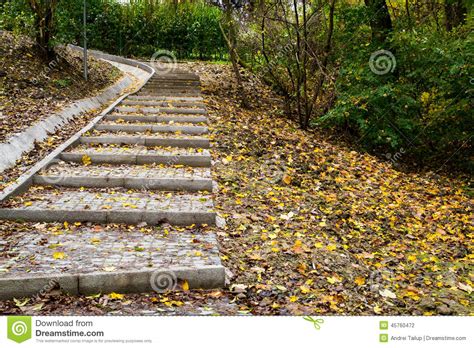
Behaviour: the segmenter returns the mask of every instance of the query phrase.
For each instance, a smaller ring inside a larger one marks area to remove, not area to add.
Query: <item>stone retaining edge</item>
[[[107,114],[114,110],[117,105],[128,96],[138,92],[148,81],[154,75],[155,70],[150,66],[143,63],[117,56],[106,55],[111,61],[115,61],[124,64],[143,67],[143,70],[149,72],[149,76],[132,92],[124,95],[115,100],[111,105],[104,110],[85,127],[79,131],[65,142],[59,146],[39,162],[18,178],[15,183],[9,186],[0,192],[0,201],[3,201],[26,190],[33,182],[32,178],[36,173],[49,164],[62,152],[69,147],[77,143],[82,135],[88,131],[94,128],[97,123]],[[96,103],[89,102],[89,99],[99,100],[99,96],[97,96],[80,101],[79,103],[83,102],[85,105],[89,104],[90,108],[77,109],[77,113],[72,114],[70,118],[82,112],[90,110],[97,107]],[[105,92],[102,95],[107,93],[108,90],[117,88],[115,96],[119,93],[117,85],[122,86],[123,80],[129,79],[129,83],[125,86],[119,88],[121,92],[133,82],[130,78],[126,77],[110,88]],[[0,145],[0,153],[4,153],[5,150]],[[44,122],[50,123],[48,117]],[[32,141],[38,141],[42,139],[35,139]],[[56,114],[50,117],[58,117]],[[91,54],[95,55],[94,50]],[[0,172],[4,170],[0,168]],[[104,101],[101,105],[106,102]]]
[[[64,292],[73,295],[88,295],[113,292],[122,293],[137,293],[154,291],[152,284],[154,280],[158,280],[160,276],[169,278],[174,286],[170,290],[179,289],[179,281],[187,281],[190,289],[205,289],[220,288],[225,286],[225,270],[223,266],[201,266],[198,268],[182,267],[127,271],[81,273],[77,274],[62,274],[34,275],[23,277],[0,278],[0,300],[5,300],[16,298],[42,296],[57,286]]]

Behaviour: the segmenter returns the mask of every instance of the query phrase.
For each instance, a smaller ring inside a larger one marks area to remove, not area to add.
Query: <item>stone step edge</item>
[[[107,175],[93,175],[89,176],[71,175],[45,175],[35,175],[32,182],[36,185],[50,185],[79,188],[81,187],[90,188],[108,188],[121,187],[129,189],[144,189],[170,191],[185,191],[192,192],[205,191],[212,192],[213,188],[212,178],[194,177],[196,178],[165,177],[143,178],[130,176],[118,177],[111,177]]]
[[[159,107],[192,108],[206,108],[206,104],[201,102],[183,101],[157,101],[135,100],[122,101],[120,106],[129,107],[135,107],[139,106],[152,107],[156,106]]]
[[[138,95],[141,96],[149,96],[149,95],[157,97],[166,96],[170,95],[170,93],[173,93],[173,97],[175,98],[186,97],[196,97],[200,96],[201,92],[191,93],[180,93],[172,91],[166,90],[157,91],[141,90]]]
[[[142,115],[138,114],[120,114],[114,113],[108,115],[104,118],[105,120],[114,121],[121,119],[125,121],[147,122],[166,123],[173,122],[178,124],[181,123],[210,123],[207,117],[203,115],[191,116],[182,115],[166,116],[151,114]]]
[[[165,96],[161,96],[143,95],[139,95],[135,94],[133,95],[129,95],[126,99],[125,97],[124,101],[129,100],[141,100],[162,101],[174,101],[172,100],[178,101],[182,100],[183,101],[203,101],[203,98],[199,96],[200,97],[187,97]]]
[[[70,152],[60,154],[60,159],[66,161],[78,163],[82,163],[84,155],[87,155],[92,163],[130,164],[150,164],[154,163],[161,164],[168,164],[187,165],[195,167],[211,167],[211,158],[210,154],[200,155],[162,155],[118,154],[96,153],[78,152]]]
[[[156,146],[167,146],[189,148],[197,148],[210,149],[210,139],[202,137],[190,138],[177,138],[136,136],[119,136],[84,136],[79,139],[81,144],[122,144],[133,145]]]
[[[115,112],[121,112],[125,113],[127,112],[132,113],[155,114],[177,114],[200,115],[206,115],[207,113],[206,109],[200,108],[175,108],[161,107],[157,108],[153,107],[144,107],[140,108],[136,107],[129,107],[119,106],[115,108]]]
[[[37,209],[13,208],[2,208],[0,211],[0,219],[15,221],[50,222],[82,222],[105,223],[122,223],[132,225],[136,225],[145,221],[149,225],[159,225],[162,223],[167,223],[178,226],[203,225],[215,225],[216,221],[216,212],[212,211],[190,211],[156,210],[150,211],[136,209],[132,210],[111,209],[107,210],[59,210]]]
[[[0,278],[0,300],[9,300],[13,298],[40,296],[57,284],[62,291],[71,295],[90,295],[100,293],[105,294],[113,292],[120,293],[138,293],[160,291],[158,280],[171,280],[163,283],[169,288],[163,290],[179,290],[181,281],[187,280],[190,289],[208,289],[221,288],[225,286],[225,268],[221,265],[212,266],[188,267],[177,267],[126,271],[79,273],[63,273],[39,275],[32,275],[4,278]]]
[[[101,123],[96,125],[95,125],[94,129],[98,130],[107,131],[117,131],[133,133],[138,132],[145,132],[149,131],[155,133],[170,133],[181,132],[181,134],[208,134],[208,127],[200,126],[160,126],[151,124],[143,125],[116,124],[105,124]]]
[[[151,67],[152,73],[143,81],[139,85],[134,92],[127,93],[119,97],[114,101],[84,127],[71,136],[71,137],[57,147],[32,167],[24,173],[20,175],[12,185],[10,185],[0,192],[0,202],[6,201],[10,198],[28,190],[32,183],[34,175],[47,166],[52,162],[66,149],[76,145],[79,141],[80,137],[84,135],[87,132],[92,130],[103,120],[104,116],[108,114],[118,105],[124,100],[138,92],[147,82],[156,71]]]

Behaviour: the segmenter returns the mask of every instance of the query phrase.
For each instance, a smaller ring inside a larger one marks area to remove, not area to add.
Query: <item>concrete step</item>
[[[201,90],[199,86],[176,85],[171,85],[151,84],[147,84],[143,89],[158,90],[183,91],[198,92],[202,91]]]
[[[85,165],[61,161],[50,166],[34,177],[33,182],[38,185],[51,185],[69,187],[104,188],[109,187],[121,187],[130,189],[149,190],[182,191],[192,192],[201,191],[212,192],[212,182],[211,173],[209,168],[204,168],[173,166],[125,165],[118,166],[112,165]]]
[[[32,297],[51,287],[51,284],[57,284],[61,290],[72,295],[88,295],[102,293],[162,292],[181,289],[181,285],[185,280],[191,289],[206,289],[224,286],[225,272],[220,260],[217,240],[213,233],[200,232],[197,228],[176,229],[168,226],[150,228],[104,225],[88,226],[84,224],[75,228],[73,233],[54,233],[35,227],[27,231],[19,231],[9,237],[15,247],[4,250],[1,267],[9,271],[0,272],[0,299]],[[52,259],[53,252],[62,252],[65,258]],[[51,224],[54,228],[59,224]]]
[[[199,87],[195,86],[171,86],[165,87],[167,86],[151,85],[147,85],[142,89],[145,90],[166,90],[180,92],[188,91],[191,92],[195,92],[199,93],[201,90]]]
[[[115,112],[126,113],[130,113],[153,114],[198,114],[203,115],[207,114],[207,110],[200,108],[170,108],[140,107],[142,108],[134,107],[129,107],[119,106],[114,109]]]
[[[173,101],[158,101],[156,102],[152,101],[148,101],[132,100],[124,99],[120,105],[126,107],[135,106],[144,107],[142,106],[170,107],[181,108],[179,107],[200,108],[206,108],[206,104],[198,102]]]
[[[209,151],[205,149],[164,148],[156,147],[148,147],[140,145],[134,145],[130,147],[115,146],[111,145],[99,146],[94,147],[94,144],[82,144],[66,152],[61,153],[60,158],[65,161],[80,163],[84,163],[84,156],[89,156],[91,163],[130,164],[151,164],[184,165],[198,167],[211,167],[211,157]]]
[[[6,203],[2,203],[0,210],[0,219],[47,222],[56,221],[106,223],[115,223],[136,224],[144,222],[150,225],[158,225],[165,222],[174,225],[181,225],[185,226],[206,224],[211,225],[215,224],[216,215],[211,197],[207,195],[196,194],[166,193],[146,191],[146,193],[127,191],[111,191],[107,189],[98,190],[86,189],[82,190],[62,188],[56,190],[37,187],[32,187],[24,194],[16,197]]]
[[[169,122],[178,123],[208,123],[208,118],[205,116],[183,115],[159,115],[147,114],[143,115],[137,114],[125,114],[113,113],[105,116],[104,119],[108,121],[113,121],[122,120],[128,122],[144,122],[171,123]]]
[[[124,101],[132,100],[133,101],[155,101],[153,102],[162,101],[168,101],[173,102],[171,101],[192,102],[199,102],[203,100],[204,99],[200,96],[192,97],[168,96],[162,96],[142,95],[138,95],[134,94],[127,97]]]
[[[173,91],[169,90],[159,90],[145,89],[145,88],[138,92],[139,97],[140,96],[168,96],[172,96],[176,98],[185,97],[196,97],[200,96],[200,92]]]
[[[208,128],[203,126],[190,126],[168,125],[142,124],[143,125],[121,124],[111,124],[101,123],[96,125],[95,129],[105,131],[111,131],[109,132],[117,131],[131,133],[141,132],[162,133],[169,133],[192,134],[199,135],[208,133]]]
[[[193,87],[201,85],[199,80],[149,80],[147,84],[148,85],[168,85],[173,86],[177,85],[182,86],[193,86]]]
[[[200,81],[199,76],[191,74],[174,74],[170,75],[154,76],[147,82],[174,81],[178,81],[182,82],[183,81],[187,81],[191,82]]]
[[[105,134],[100,136],[85,136],[80,138],[80,142],[84,144],[124,144],[133,145],[156,146],[168,146],[182,148],[203,148],[207,149],[210,148],[210,142],[208,138],[200,137],[192,137],[188,136],[179,137],[147,136],[139,135],[135,136],[125,135]]]

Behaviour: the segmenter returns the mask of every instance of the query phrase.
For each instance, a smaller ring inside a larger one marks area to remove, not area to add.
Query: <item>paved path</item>
[[[99,122],[94,129],[83,135],[78,142],[59,155],[53,164],[39,172],[27,192],[1,203],[0,219],[36,222],[54,222],[83,223],[71,233],[53,233],[42,231],[23,232],[13,236],[0,257],[0,297],[32,295],[52,279],[64,289],[73,293],[122,292],[160,290],[176,288],[185,281],[192,287],[222,287],[224,280],[224,271],[219,259],[216,239],[213,233],[204,233],[199,226],[215,225],[216,219],[212,198],[211,158],[209,148],[207,111],[200,95],[200,83],[197,75],[182,71],[175,71],[164,75],[154,75],[139,92],[129,96]],[[93,228],[94,224],[105,223],[136,225],[126,230],[119,227]],[[176,226],[189,226],[181,233],[175,228],[165,228],[169,225]],[[151,230],[142,226],[158,226]],[[172,282],[165,284],[161,276]]]

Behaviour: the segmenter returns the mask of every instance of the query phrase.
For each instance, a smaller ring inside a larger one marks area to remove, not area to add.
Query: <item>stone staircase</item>
[[[144,87],[134,94],[127,97],[90,130],[82,135],[78,142],[61,153],[52,164],[38,172],[33,178],[33,184],[26,192],[1,203],[0,219],[40,222],[83,222],[96,224],[111,223],[120,223],[132,225],[161,225],[165,223],[177,226],[205,226],[217,224],[212,198],[211,156],[209,150],[207,110],[200,94],[200,84],[198,75],[176,70],[171,73],[153,76]],[[154,251],[145,268],[125,262],[116,264],[121,271],[136,273],[142,280],[143,274],[162,270],[188,282],[190,287],[211,287],[222,286],[224,282],[224,272],[219,259],[215,237],[212,233],[205,236],[206,248],[197,254],[207,261],[193,259],[194,242],[187,240],[189,245],[181,241],[180,248],[161,247],[162,253],[157,253],[153,245],[142,249],[149,254]],[[125,281],[119,273],[115,275],[123,280],[110,284],[114,271],[98,278],[96,273],[103,269],[96,261],[90,265],[82,263],[79,271],[73,264],[76,260],[69,259],[66,263],[59,260],[61,271],[77,275],[78,283],[88,284],[87,288],[77,287],[77,293],[100,291],[148,291],[155,288],[142,281],[144,285],[137,288],[135,279],[128,272]],[[10,278],[0,275],[0,285],[9,283],[9,289],[14,292],[14,285],[30,289],[22,270],[26,269],[24,257],[19,264],[10,266],[10,275],[15,275],[16,282],[4,283]],[[64,253],[74,254],[77,247],[86,246],[90,249],[90,244],[85,238],[90,238],[91,231],[82,234],[78,232],[74,248]],[[36,251],[36,259],[47,258],[48,248],[39,248],[31,237],[31,245],[24,246]],[[107,240],[116,239],[127,246],[127,235],[118,230],[108,232]],[[103,250],[102,266],[108,262],[107,251]],[[39,275],[44,276],[44,266],[36,266]],[[159,235],[160,243],[166,245],[166,239]],[[35,267],[31,267],[28,275],[35,274]],[[89,283],[92,275],[97,283]],[[58,268],[51,266],[53,274]],[[65,286],[70,293],[71,286]],[[168,260],[164,267],[163,259]],[[177,243],[175,238],[170,243]],[[131,240],[130,245],[137,242]]]

